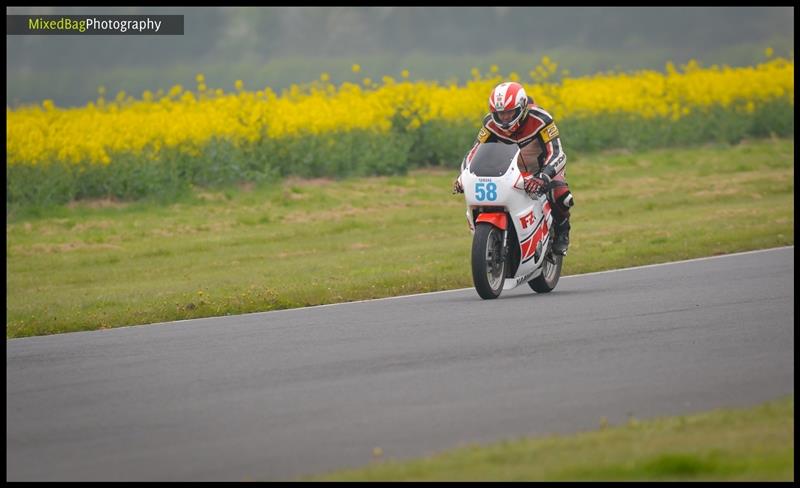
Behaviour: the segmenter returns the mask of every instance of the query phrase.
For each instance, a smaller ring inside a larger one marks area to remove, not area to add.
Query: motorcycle
[[[519,149],[517,145],[497,142],[480,144],[471,159],[462,163],[460,179],[467,205],[466,216],[473,237],[471,259],[473,284],[482,299],[497,299],[503,290],[510,290],[526,282],[536,293],[547,293],[554,289],[560,278],[563,256],[552,252],[554,237],[552,230],[553,219],[550,204],[546,197],[547,189],[531,195],[525,191],[523,175],[518,168]]]

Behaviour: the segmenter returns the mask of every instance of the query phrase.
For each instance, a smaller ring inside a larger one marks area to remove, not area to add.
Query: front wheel
[[[474,232],[472,250],[472,273],[474,285],[479,295],[484,299],[493,299],[499,297],[502,291],[505,277],[505,260],[503,254],[504,243],[503,238],[503,231],[488,223],[482,222],[477,224]]]
[[[528,282],[529,286],[537,293],[548,293],[554,289],[559,280],[563,261],[563,256],[558,254],[553,253],[549,248],[545,256],[541,274],[532,280]]]

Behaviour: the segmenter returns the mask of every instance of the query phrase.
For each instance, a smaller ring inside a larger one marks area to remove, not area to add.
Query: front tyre
[[[503,257],[503,231],[491,224],[485,222],[477,223],[474,233],[471,258],[473,282],[477,292],[484,299],[494,299],[500,296],[505,278],[505,261]]]

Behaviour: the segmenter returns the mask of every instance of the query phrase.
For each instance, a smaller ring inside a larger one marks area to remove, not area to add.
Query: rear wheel
[[[474,286],[482,299],[493,299],[499,297],[502,291],[505,278],[505,261],[503,257],[503,231],[488,223],[482,222],[477,224],[474,232],[472,250],[472,273]]]
[[[542,273],[532,280],[528,282],[529,286],[537,293],[548,293],[554,289],[559,280],[563,261],[563,256],[552,252],[552,247],[551,245],[544,258],[544,262],[542,266]]]

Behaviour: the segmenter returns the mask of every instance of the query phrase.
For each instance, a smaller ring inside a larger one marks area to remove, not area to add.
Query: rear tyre
[[[547,293],[553,290],[556,286],[559,280],[563,261],[563,256],[552,252],[552,245],[544,258],[544,262],[542,266],[542,273],[532,280],[528,282],[529,286],[537,293]]]
[[[473,282],[477,292],[484,299],[494,299],[500,296],[505,278],[505,261],[503,257],[503,231],[488,223],[482,222],[477,224],[474,232],[471,258]]]

